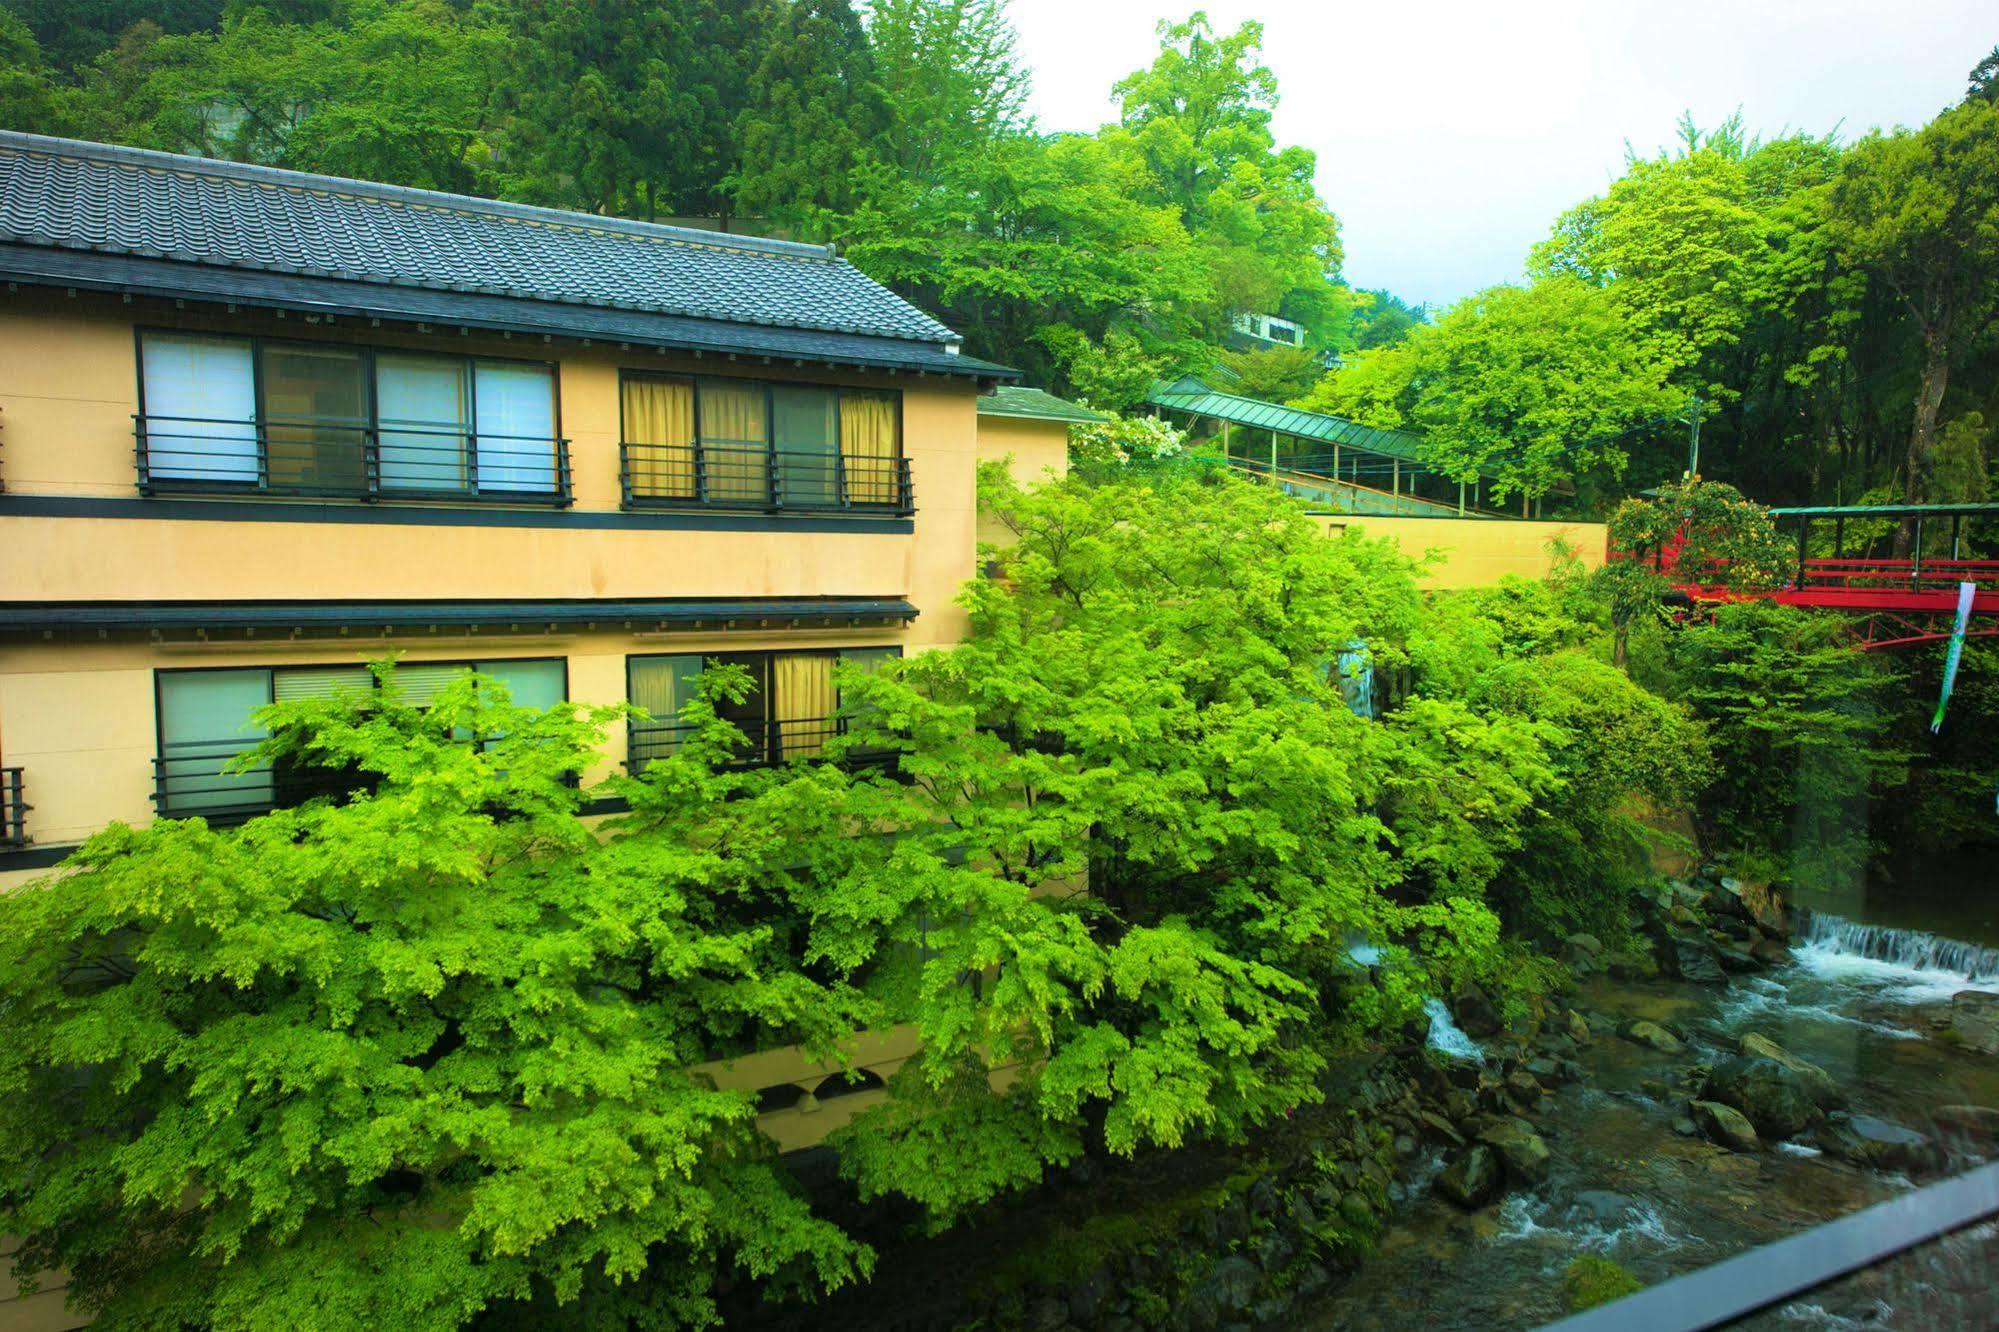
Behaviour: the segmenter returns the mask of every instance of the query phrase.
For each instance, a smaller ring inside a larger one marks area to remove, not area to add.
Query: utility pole
[[[1700,395],[1696,392],[1692,398],[1690,421],[1690,449],[1687,473],[1687,481],[1698,479],[1699,474],[1698,466],[1700,433],[1702,416]]]

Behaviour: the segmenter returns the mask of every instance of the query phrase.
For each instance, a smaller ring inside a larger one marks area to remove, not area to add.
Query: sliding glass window
[[[319,795],[341,796],[372,784],[372,776],[357,770],[265,763],[243,772],[228,771],[234,761],[269,735],[251,720],[257,710],[271,703],[372,692],[377,686],[372,672],[360,665],[168,670],[156,672],[158,753],[155,763],[155,805],[164,817],[206,816],[213,822],[239,821],[274,808],[293,806]],[[413,663],[400,666],[394,677],[407,702],[426,706],[445,685],[472,669],[504,683],[516,707],[545,708],[561,702],[567,690],[566,662],[561,657],[442,663]]]
[[[629,726],[629,767],[636,773],[649,761],[674,753],[695,730],[679,714],[696,697],[702,673],[710,663],[737,666],[750,675],[751,689],[741,701],[720,700],[716,712],[743,733],[740,760],[744,765],[770,764],[816,755],[845,728],[834,670],[842,664],[868,670],[901,655],[900,647],[870,647],[819,651],[657,655],[628,657],[628,699],[649,714],[649,719]]]
[[[820,512],[873,509],[906,512],[912,508],[908,471],[901,449],[899,394],[721,378],[693,378],[627,373],[622,382],[624,494],[628,506],[706,505]]]
[[[148,331],[140,337],[142,412],[137,421],[142,489],[364,498],[480,498],[567,503],[569,491],[566,446],[560,438],[553,365],[256,339]]]

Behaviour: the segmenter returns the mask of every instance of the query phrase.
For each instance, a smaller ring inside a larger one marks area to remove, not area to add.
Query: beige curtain
[[[767,455],[769,439],[764,385],[757,383],[744,383],[722,380],[704,380],[699,384],[701,435],[710,498],[721,500],[760,502],[767,497]]]
[[[669,447],[632,449],[628,459],[630,490],[635,497],[692,499],[696,495],[694,461],[694,387],[691,381],[630,377],[623,382],[624,432],[628,445]]]
[[[897,501],[898,442],[896,399],[881,394],[843,393],[840,405],[840,444],[845,468],[848,503],[891,504]]]
[[[773,662],[774,696],[772,716],[779,724],[782,755],[787,758],[821,752],[834,727],[836,701],[833,673],[835,656],[799,653],[778,655]]]

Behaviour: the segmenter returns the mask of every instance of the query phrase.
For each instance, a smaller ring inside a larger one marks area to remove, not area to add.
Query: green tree
[[[1369,289],[1356,294],[1364,300],[1357,306],[1354,317],[1354,349],[1372,350],[1396,345],[1406,340],[1413,330],[1428,323],[1429,313],[1425,306],[1412,306],[1386,289]]]
[[[27,24],[6,9],[0,9],[0,126],[29,132],[62,135],[74,132],[74,113],[67,90],[58,84],[44,62],[40,46]]]
[[[1948,109],[1920,130],[1871,135],[1853,147],[1829,188],[1828,231],[1842,256],[1894,296],[1920,340],[1915,397],[1902,471],[1903,497],[1910,503],[1925,501],[1940,414],[1952,372],[1999,311],[1999,103],[1976,100]],[[1909,532],[1898,537],[1898,550],[1907,550]]]
[[[888,117],[877,153],[892,173],[923,188],[935,187],[960,160],[986,154],[1002,140],[1027,131],[1030,75],[1016,53],[1016,38],[1002,0],[872,0],[868,7],[868,40]]]
[[[787,0],[771,8],[748,79],[745,107],[735,130],[740,149],[729,181],[738,211],[772,220],[797,233],[819,235],[830,231],[832,217],[854,209],[856,170],[869,156],[884,130],[886,116],[866,35],[849,0]]]
[[[1229,391],[1244,396],[1276,402],[1286,402],[1303,396],[1315,386],[1324,373],[1317,354],[1308,348],[1275,347],[1241,351],[1223,351],[1216,354],[1215,361],[1238,376],[1229,383]]]
[[[1694,479],[1661,488],[1655,497],[1626,499],[1611,515],[1606,528],[1609,545],[1619,555],[1596,571],[1591,584],[1608,605],[1614,636],[1613,663],[1624,667],[1630,628],[1640,615],[1658,613],[1674,584],[1691,584],[1737,592],[1767,591],[1788,582],[1795,569],[1795,550],[1777,531],[1768,511],[1724,483]]]
[[[762,0],[508,0],[507,24],[513,36],[500,93],[508,115],[505,188],[515,198],[591,211],[652,219],[679,214],[720,217],[725,230],[731,209],[724,183],[737,165],[735,130],[748,101],[749,73],[760,57],[756,39],[765,30]]]
[[[807,1209],[754,1129],[751,1098],[715,1090],[688,1070],[729,1033],[752,1027],[811,1039],[838,1036],[844,1001],[785,962],[769,927],[738,908],[728,855],[691,837],[720,791],[700,759],[722,742],[711,735],[635,788],[633,826],[602,845],[578,815],[585,796],[574,784],[616,710],[515,710],[496,682],[466,677],[420,708],[404,702],[386,665],[380,691],[265,709],[274,737],[251,757],[350,771],[371,793],[269,814],[226,832],[195,819],[109,829],[90,840],[64,872],[0,898],[0,999],[11,1033],[0,1059],[0,1225],[22,1238],[22,1269],[67,1268],[72,1301],[107,1325],[454,1327],[501,1306],[556,1311],[587,1297],[594,1319],[671,1327],[711,1323],[717,1273],[834,1285],[866,1271],[870,1255]]]
[[[1402,345],[1355,356],[1297,404],[1379,426],[1413,429],[1424,434],[1424,459],[1437,470],[1457,480],[1490,479],[1493,499],[1542,496],[1565,478],[1606,488],[1622,474],[1630,456],[1622,442],[1631,431],[1678,409],[1683,398],[1666,383],[1670,368],[1654,357],[1606,292],[1572,276],[1549,276],[1528,287],[1494,287],[1451,308],[1433,325],[1416,329]]]

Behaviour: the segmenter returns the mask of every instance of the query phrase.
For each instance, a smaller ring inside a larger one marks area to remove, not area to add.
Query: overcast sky
[[[1520,274],[1526,252],[1564,208],[1602,190],[1620,171],[1626,142],[1647,153],[1671,142],[1682,109],[1709,126],[1741,107],[1750,130],[1862,133],[1871,126],[1918,125],[1963,94],[1966,72],[1999,41],[1999,2],[1974,0],[1516,0],[1511,4],[1431,0],[1267,0],[1260,4],[1218,0],[1204,6],[1220,31],[1253,17],[1265,24],[1265,58],[1279,82],[1278,139],[1317,151],[1319,190],[1342,221],[1348,278],[1358,287],[1387,287],[1408,299],[1441,304]],[[1159,17],[1185,18],[1196,0],[1012,0],[1021,52],[1035,73],[1033,108],[1043,130],[1088,130],[1115,116],[1109,86],[1151,58]]]

